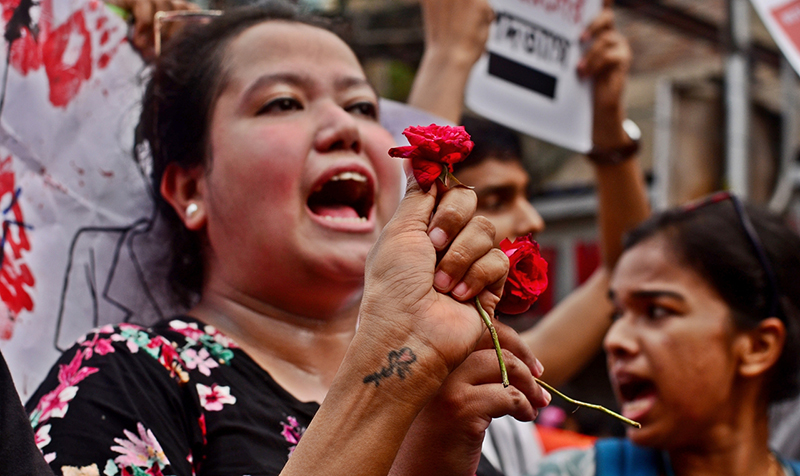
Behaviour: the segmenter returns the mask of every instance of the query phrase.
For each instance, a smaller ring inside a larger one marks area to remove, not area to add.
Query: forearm
[[[595,165],[595,174],[597,179],[598,217],[599,238],[603,263],[608,270],[612,270],[622,251],[622,241],[625,234],[647,218],[650,213],[649,202],[639,159],[635,157],[622,163],[610,165]]]
[[[602,264],[589,280],[564,299],[534,327],[522,335],[525,340],[545,366],[545,378],[552,386],[565,382],[581,369],[599,350],[605,333],[610,325],[613,307],[607,297],[609,276],[622,251],[622,242],[624,234],[643,221],[650,213],[646,189],[638,159],[633,158],[620,164],[608,165],[595,165],[597,180],[599,243],[601,248]]]
[[[588,281],[565,298],[534,327],[523,334],[524,339],[545,366],[545,380],[554,386],[564,383],[576,373],[595,355],[610,324],[613,307],[607,296],[609,275],[622,251],[622,241],[624,234],[644,220],[650,213],[645,184],[638,159],[634,158],[619,164],[594,166],[597,177],[599,239],[603,263]]]
[[[520,335],[544,366],[543,380],[552,385],[557,386],[568,381],[594,357],[600,348],[604,336],[611,323],[613,307],[607,297],[609,273],[602,266],[581,286],[572,292],[545,316],[537,325]]]
[[[466,84],[473,62],[472,58],[467,55],[459,55],[457,51],[433,48],[426,50],[414,80],[407,104],[444,118],[454,124],[458,124],[463,110],[463,103]]]
[[[343,364],[332,385],[321,407],[283,471],[282,476],[345,475],[384,475],[388,473],[406,433],[419,411],[436,391],[446,375],[445,367],[438,364],[438,356],[428,348],[416,342],[398,340],[389,348],[375,349],[370,338],[357,335],[350,347]],[[401,378],[397,370],[380,373],[390,367],[387,360],[388,352],[404,350],[405,356],[414,355],[415,359]],[[364,378],[381,374],[377,381]]]
[[[613,10],[607,6],[586,30],[593,38],[592,45],[582,61],[581,74],[594,80],[593,128],[592,143],[597,150],[620,150],[632,144],[632,140],[623,128],[623,123],[627,118],[623,97],[632,58],[631,50],[626,38],[615,28]],[[612,270],[621,253],[621,242],[624,234],[647,217],[650,211],[642,171],[637,157],[624,157],[622,163],[595,165],[596,186],[599,206],[598,213],[599,236],[603,261],[608,270]]]

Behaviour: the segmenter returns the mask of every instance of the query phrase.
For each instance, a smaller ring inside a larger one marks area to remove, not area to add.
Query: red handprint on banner
[[[23,76],[39,70],[43,66],[49,82],[49,101],[56,107],[66,107],[78,93],[82,85],[92,76],[93,70],[106,68],[117,51],[119,44],[126,42],[127,38],[120,30],[118,22],[110,21],[109,14],[98,0],[86,1],[64,21],[54,26],[53,0],[42,0],[37,5],[31,0],[0,0],[1,16],[5,24],[5,38],[9,44],[8,55],[8,64]],[[31,12],[35,9],[39,9],[38,22],[34,22],[35,15]]]
[[[0,339],[7,340],[12,337],[14,324],[21,310],[33,311],[34,303],[29,291],[33,288],[35,281],[34,277],[23,256],[32,249],[27,233],[28,226],[24,222],[23,213],[18,199],[21,191],[16,185],[15,175],[12,168],[12,158],[9,156],[0,163],[0,204],[3,217],[2,226],[2,236],[0,240],[0,306]]]

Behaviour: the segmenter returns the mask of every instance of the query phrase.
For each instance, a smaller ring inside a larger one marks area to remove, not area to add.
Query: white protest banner
[[[473,68],[467,87],[465,100],[468,107],[480,115],[518,131],[578,152],[588,152],[592,146],[592,94],[589,81],[580,79],[576,73],[576,66],[583,53],[580,36],[586,27],[602,8],[602,0],[491,0],[496,16],[491,29],[485,53]]]
[[[163,283],[154,283],[159,255],[153,251],[163,247],[154,222],[154,203],[148,191],[147,171],[133,160],[133,137],[143,86],[144,63],[127,41],[128,25],[98,0],[11,0],[0,2],[0,25],[6,35],[0,55],[3,66],[0,96],[0,209],[4,223],[0,251],[0,345],[23,401],[28,398],[61,353],[81,335],[96,326],[125,321],[147,323],[169,313]]]
[[[773,38],[796,72],[800,73],[800,0],[751,0],[754,7]]]

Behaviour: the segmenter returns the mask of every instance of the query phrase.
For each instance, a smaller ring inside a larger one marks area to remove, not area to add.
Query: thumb
[[[431,187],[428,192],[422,191],[413,174],[408,174],[405,194],[394,216],[390,222],[389,226],[397,226],[401,230],[420,230],[426,233],[436,204],[437,191],[437,187]]]

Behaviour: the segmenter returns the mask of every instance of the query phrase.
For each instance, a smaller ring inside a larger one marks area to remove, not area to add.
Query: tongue
[[[622,405],[622,414],[627,418],[634,420],[640,419],[650,411],[655,403],[656,397],[655,393],[648,392],[638,396],[634,400],[627,402]]]
[[[312,211],[319,216],[328,216],[334,218],[353,218],[358,219],[359,217],[358,213],[351,207],[344,205],[319,205],[312,207]]]

